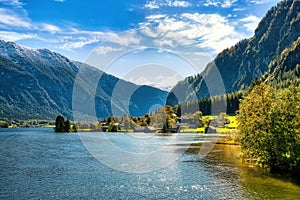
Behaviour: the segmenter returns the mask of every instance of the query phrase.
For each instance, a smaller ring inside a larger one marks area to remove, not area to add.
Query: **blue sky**
[[[195,48],[201,48],[199,52],[206,53],[211,59],[224,49],[233,45],[242,39],[251,37],[260,20],[271,7],[277,4],[280,0],[83,0],[0,0],[0,39],[11,41],[33,48],[47,48],[53,51],[58,52],[74,60],[90,62],[91,51],[96,49],[100,56],[108,54],[122,48],[131,50],[137,46],[144,48],[148,45],[159,48],[168,45],[182,51],[183,40],[190,39],[190,48],[195,52]],[[148,41],[142,43],[136,39],[147,35]],[[189,72],[181,76],[189,75],[195,72]],[[117,46],[115,41],[121,41]],[[101,58],[97,63],[102,62]],[[115,73],[116,69],[110,72]],[[150,38],[153,42],[149,43]],[[140,53],[139,57],[144,56]],[[142,29],[147,31],[139,31]],[[186,40],[184,43],[186,48]],[[168,34],[161,34],[167,32]]]

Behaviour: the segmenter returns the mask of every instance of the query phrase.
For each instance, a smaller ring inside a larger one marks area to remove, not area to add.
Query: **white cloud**
[[[208,0],[210,1],[206,1],[203,5],[207,7],[211,6],[215,6],[215,7],[219,6],[220,2],[216,1],[214,1]]]
[[[191,5],[191,3],[187,1],[181,0],[149,0],[151,1],[147,1],[144,7],[150,9],[158,9],[162,7],[190,7]]]
[[[42,31],[43,30],[49,32],[53,34],[57,32],[59,32],[62,30],[60,28],[56,26],[51,24],[48,24],[44,23],[46,24],[41,24]]]
[[[229,8],[236,2],[238,1],[236,0],[224,0],[224,2],[220,5],[224,8]]]
[[[176,0],[174,1],[168,1],[168,5],[172,7],[187,7],[191,6],[191,3],[187,1],[182,1]]]
[[[134,30],[130,30],[125,32],[124,32],[120,34],[113,34],[111,38],[110,37],[110,42],[116,44],[120,45],[121,46],[126,46],[139,45],[140,43],[140,35],[136,34],[136,31]]]
[[[11,10],[3,8],[0,8],[0,27],[2,24],[2,27],[19,27],[28,28],[32,28],[32,26],[29,21],[26,17],[27,16],[21,16],[17,14]]]
[[[65,0],[53,0],[56,2],[65,2]]]
[[[251,15],[245,18],[240,19],[240,21],[247,30],[249,32],[254,33],[254,32],[258,25],[261,19],[255,16]]]
[[[113,36],[115,34],[108,32],[89,31],[74,29],[74,28],[65,32],[61,32],[57,37],[58,43],[60,43],[60,49],[68,50],[72,50],[81,48],[87,45],[100,42],[105,40]]]
[[[1,39],[9,41],[16,41],[26,39],[35,39],[35,40],[50,44],[54,48],[66,50],[70,51],[81,48],[87,45],[103,41],[115,35],[114,33],[108,32],[93,31],[79,30],[75,28],[71,27],[64,27],[63,29],[53,24],[45,23],[36,23],[31,21],[27,16],[26,11],[16,13],[13,9],[0,8],[0,28],[1,28],[7,31],[1,31]],[[50,38],[44,33],[47,32],[53,34]],[[18,31],[10,31],[17,28]],[[27,32],[31,32],[31,34],[25,33]],[[24,11],[21,8],[20,11]],[[0,0],[2,2],[5,0]]]
[[[277,0],[250,0],[251,3],[258,4],[266,4],[273,1],[279,1]]]
[[[233,6],[233,4],[237,2],[237,0],[206,0],[204,4],[203,5],[207,7],[212,6],[218,7],[220,6],[224,8],[229,8]]]
[[[0,0],[0,3],[4,3],[3,4],[12,6],[17,7],[19,8],[23,6],[23,3],[18,0]]]
[[[242,7],[235,7],[237,8],[233,8],[234,13],[235,12],[240,11],[245,11],[247,9],[245,7],[241,8]]]
[[[153,0],[152,1],[148,1],[145,5],[144,7],[150,9],[158,9],[159,7],[159,3],[157,1]]]
[[[104,55],[108,53],[121,51],[123,49],[121,48],[115,48],[111,46],[100,46],[94,51],[99,55]]]
[[[186,22],[179,20],[178,20],[174,18],[166,18],[160,22],[158,26],[158,27],[160,30],[169,31],[176,31],[184,29],[187,24],[186,23]]]
[[[37,38],[37,35],[35,34],[31,34],[21,33],[6,31],[0,31],[0,39],[8,41],[12,41],[14,42],[19,40],[28,39]]]
[[[27,31],[45,31],[49,32],[53,34],[62,30],[59,27],[52,24],[44,23],[36,23],[32,22],[30,18],[27,16],[27,12],[23,9],[23,5],[20,1],[16,0],[10,0],[12,1],[4,0],[0,0],[0,3],[3,3],[10,6],[17,7],[17,9],[11,7],[7,8],[1,8],[0,6],[0,28],[6,29],[8,30],[14,28],[23,29]]]
[[[100,41],[96,39],[79,38],[78,39],[78,40],[77,41],[71,40],[73,41],[67,41],[61,46],[59,47],[62,49],[67,50],[71,50],[80,48],[86,45],[98,42]]]
[[[220,15],[216,14],[183,13],[185,14],[170,16],[169,17],[153,16],[148,18],[149,23],[145,23],[146,25],[151,24],[151,20],[155,21],[158,32],[163,32],[165,33],[164,37],[169,39],[167,40],[158,40],[156,44],[167,45],[174,48],[177,45],[188,45],[192,40],[199,44],[198,48],[199,47],[212,50],[214,54],[221,52],[224,49],[233,45],[246,36],[238,33],[235,29],[235,24],[230,22],[224,17]],[[246,26],[250,22],[245,19],[244,23]],[[155,33],[147,31],[150,34],[155,34]],[[253,16],[252,18],[247,19],[250,20],[254,20]],[[189,40],[184,40],[184,38],[191,39]],[[178,41],[178,36],[181,37]],[[177,33],[173,35],[172,33]]]
[[[159,14],[157,15],[151,15],[146,17],[147,20],[152,20],[165,18],[166,16],[167,15]]]
[[[210,14],[188,13],[174,15],[156,14],[145,17],[146,21],[138,25],[144,30],[137,30],[127,31],[127,35],[110,32],[92,31],[81,30],[66,26],[62,28],[54,24],[33,22],[27,15],[26,11],[22,8],[23,4],[18,0],[0,0],[0,3],[13,6],[19,6],[18,11],[6,8],[0,8],[0,27],[8,31],[2,31],[0,38],[5,40],[16,41],[24,39],[33,39],[42,41],[49,44],[55,48],[70,51],[77,50],[91,44],[99,43],[105,41],[109,38],[114,38],[111,41],[112,46],[108,46],[98,49],[98,54],[104,54],[110,52],[119,51],[122,47],[131,46],[141,46],[141,44],[153,44],[159,46],[164,49],[189,46],[194,44],[195,53],[200,52],[196,50],[202,48],[208,49],[214,54],[218,53],[224,49],[233,45],[240,40],[248,36],[237,32],[235,26],[245,27],[247,31],[253,33],[260,19],[254,16],[249,16],[239,20],[235,23],[231,22],[225,17],[218,14]],[[144,8],[153,9],[157,9],[163,7],[189,7],[192,3],[186,0],[148,0]],[[209,6],[219,6],[225,8],[231,7],[238,0],[206,0],[204,5]],[[18,28],[23,33],[11,32],[9,31]],[[24,33],[31,31],[37,34],[30,34]],[[149,43],[141,40],[153,40]],[[54,1],[63,2],[66,0],[55,0]],[[51,39],[46,35],[51,33]],[[252,2],[259,2],[255,0],[248,0]],[[273,0],[262,0],[265,2]],[[147,28],[152,26],[152,30]]]
[[[4,8],[0,8],[0,28],[7,31],[5,35],[3,35],[2,39],[13,41],[16,41],[24,39],[33,39],[31,38],[47,41],[45,40],[51,41],[55,43],[60,43],[61,39],[61,35],[66,34],[64,35],[69,35],[74,33],[74,29],[70,30],[64,31],[59,27],[55,25],[46,23],[34,23],[27,17],[27,13],[22,8],[18,10],[18,14],[15,10]],[[74,48],[84,44],[84,43],[81,39],[74,44],[67,43],[65,46],[74,47]],[[43,38],[44,33],[42,32],[47,32],[53,34],[51,38]],[[32,35],[41,35],[37,38]],[[34,34],[27,34],[26,32],[36,33]],[[13,33],[11,38],[8,33]],[[77,33],[84,35],[86,33]],[[56,36],[53,35],[56,34]]]

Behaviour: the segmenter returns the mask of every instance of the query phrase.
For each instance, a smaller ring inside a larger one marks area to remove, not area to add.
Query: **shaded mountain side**
[[[164,105],[168,93],[164,91],[148,86],[141,87],[129,82],[116,78],[88,65],[78,62],[74,62],[59,54],[46,49],[38,50],[22,47],[12,42],[0,41],[0,75],[1,79],[0,92],[0,118],[39,119],[54,119],[56,115],[61,114],[68,118],[72,119],[73,113],[72,105],[74,84],[80,69],[84,71],[83,79],[78,86],[80,93],[76,96],[83,107],[90,99],[95,101],[94,109],[98,118],[104,118],[115,113],[122,114],[126,113],[134,116],[144,115],[153,105],[157,104]],[[131,87],[133,91],[138,90],[144,98],[138,97],[134,95],[128,100],[128,91]],[[93,77],[101,77],[97,83],[93,82]],[[118,91],[114,93],[117,84],[121,86]],[[83,115],[89,113],[83,110]],[[117,109],[112,110],[112,105]]]
[[[37,79],[24,69],[21,67],[1,56],[0,57],[0,77],[1,81],[0,98],[0,114],[1,118],[25,118],[44,119],[59,112],[59,108],[57,104],[50,98],[45,90],[39,84]]]
[[[268,71],[270,62],[277,58],[285,48],[290,47],[294,41],[296,41],[300,35],[300,0],[284,0],[268,11],[266,15],[261,21],[255,31],[255,34],[252,38],[243,40],[238,43],[234,46],[223,51],[215,58],[213,62],[209,63],[204,71],[200,74],[192,77],[188,77],[179,83],[172,89],[167,101],[167,105],[174,105],[178,103],[211,96],[220,95],[226,93],[230,93],[247,88],[255,78],[259,78]],[[218,75],[219,73],[225,87],[208,80],[218,80]]]

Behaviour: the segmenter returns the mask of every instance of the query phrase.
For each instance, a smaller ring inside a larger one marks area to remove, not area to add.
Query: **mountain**
[[[271,84],[277,87],[283,88],[288,86],[291,85],[299,85],[300,83],[300,78],[299,80],[300,74],[300,37],[298,37],[298,39],[289,47],[285,48],[280,55],[269,64],[269,69],[268,71],[262,78],[266,83]]]
[[[152,82],[146,82],[142,84],[148,86],[149,86],[160,89],[164,91],[168,91],[167,92],[171,91],[171,90],[173,86],[169,85],[164,85],[160,83]]]
[[[103,118],[113,114],[128,114],[136,116],[141,116],[148,112],[153,105],[165,105],[166,99],[168,92],[148,86],[138,86],[132,83],[116,78],[88,65],[79,62],[75,62],[57,53],[44,49],[38,50],[20,46],[12,42],[0,41],[0,76],[1,80],[0,91],[0,118],[37,119],[54,119],[56,115],[61,114],[68,118],[72,119],[74,114],[74,107],[91,109],[95,111],[98,118]],[[80,109],[80,115],[87,116],[91,113],[89,110]],[[78,96],[73,96],[75,91]],[[82,75],[78,79],[78,73]],[[89,104],[94,101],[94,105]],[[76,89],[73,85],[76,84]]]
[[[300,0],[285,0],[269,10],[266,15],[261,21],[256,29],[253,38],[242,40],[234,46],[225,50],[216,56],[213,62],[209,63],[203,72],[193,77],[188,77],[176,85],[171,91],[166,103],[169,105],[174,105],[178,103],[215,95],[221,95],[225,93],[230,93],[241,90],[246,89],[255,78],[260,78],[267,73],[272,74],[276,68],[274,60],[278,60],[286,48],[290,48],[300,35]],[[219,75],[221,80],[224,82],[220,84],[217,82]],[[223,83],[225,87],[221,87]]]

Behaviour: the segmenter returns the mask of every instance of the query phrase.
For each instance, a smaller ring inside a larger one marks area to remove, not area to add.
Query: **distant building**
[[[115,123],[115,125],[117,125],[119,130],[125,130],[125,125],[124,125],[120,123]]]
[[[147,133],[154,133],[158,130],[154,127],[152,126],[147,126],[144,128],[144,132]]]
[[[134,132],[144,132],[145,131],[145,127],[141,127],[135,126],[134,128]]]
[[[185,117],[181,117],[176,121],[180,123],[185,123],[189,124],[193,122],[193,120],[189,118]]]
[[[108,128],[108,126],[107,125],[103,125],[102,127],[101,125],[101,130],[102,132],[106,132]]]
[[[205,130],[205,134],[212,133],[217,133],[216,128],[212,127],[206,127]]]

